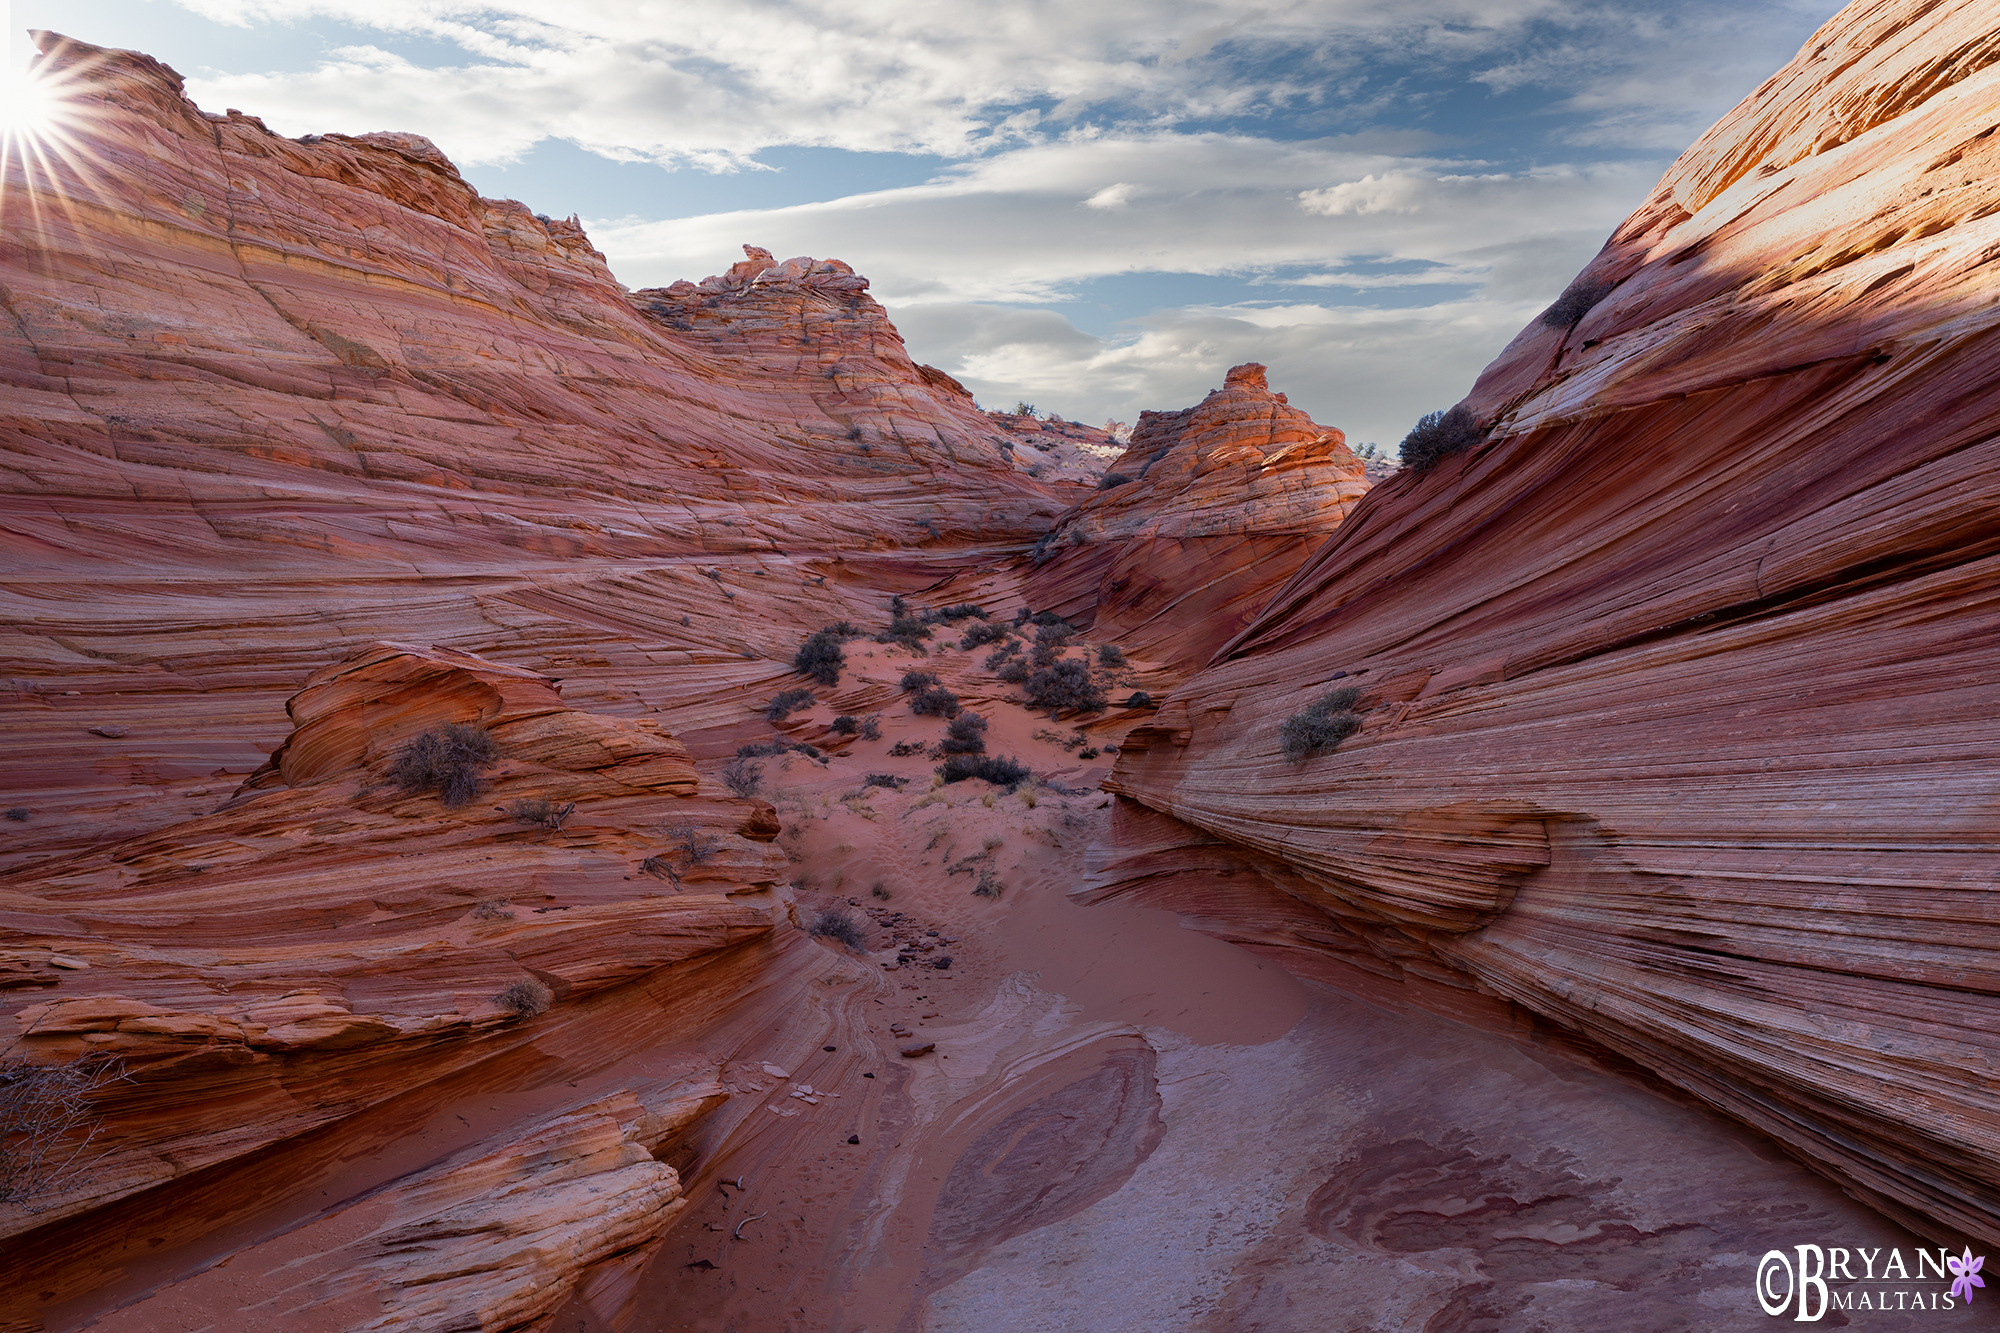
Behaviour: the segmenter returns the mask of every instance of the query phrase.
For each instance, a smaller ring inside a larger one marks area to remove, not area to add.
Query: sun
[[[48,82],[25,71],[13,71],[0,78],[0,136],[9,139],[38,139],[48,134],[54,127],[57,100]]]

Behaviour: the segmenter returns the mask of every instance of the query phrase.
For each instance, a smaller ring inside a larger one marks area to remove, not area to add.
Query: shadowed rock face
[[[1577,320],[1532,323],[1480,379],[1467,403],[1492,431],[1471,450],[1379,486],[1231,644],[1127,743],[1110,786],[1203,832],[1176,837],[1139,821],[1137,842],[1104,859],[1096,894],[1168,892],[1190,906],[1220,857],[1274,894],[1337,919],[1293,943],[1382,976],[1504,997],[1602,1043],[1762,1130],[1887,1213],[1941,1240],[2000,1241],[2000,1041],[1991,1022],[2000,985],[2000,902],[1992,893],[1996,725],[1981,686],[1997,673],[2000,343],[1985,262],[2000,241],[2000,69],[1988,6],[1900,1],[1854,4],[1678,162],[1583,274],[1600,298]],[[1329,754],[1288,762],[1280,728],[1335,682],[1362,686],[1360,731]],[[1290,910],[1273,907],[1256,929],[1284,937]],[[1409,876],[1411,856],[1454,873]]]
[[[1253,363],[1231,368],[1223,385],[1191,409],[1142,413],[1127,451],[1107,467],[1100,491],[1063,516],[1039,549],[1023,591],[1034,606],[1052,609],[1148,656],[1196,664],[1237,631],[1341,522],[1370,487],[1362,463],[1346,447],[1342,432],[1321,426],[1268,387],[1264,367]]]

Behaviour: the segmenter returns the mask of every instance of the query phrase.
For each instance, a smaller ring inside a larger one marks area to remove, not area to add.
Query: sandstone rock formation
[[[1490,431],[1474,448],[1381,485],[1123,752],[1110,787],[1181,824],[1134,822],[1123,851],[1106,853],[1095,895],[1154,895],[1215,919],[1223,873],[1264,905],[1242,930],[1374,988],[1502,1021],[1510,1003],[1604,1046],[1755,1127],[1888,1214],[1948,1245],[2000,1243],[2000,1040],[1994,1033],[2000,910],[1992,893],[1995,726],[1979,687],[2000,669],[1995,643],[1996,316],[1983,266],[2000,243],[2000,66],[1986,6],[1862,0],[1828,23],[1797,58],[1687,152],[1548,316],[1529,326],[1481,378],[1466,403]],[[1359,686],[1360,731],[1331,751],[1287,759],[1283,727],[1334,686]]]
[[[1033,606],[1053,610],[1143,654],[1194,665],[1238,631],[1345,517],[1369,487],[1362,463],[1347,450],[1342,432],[1320,426],[1268,387],[1264,367],[1250,363],[1229,370],[1224,385],[1194,407],[1167,413],[1143,412],[1127,449],[1105,472],[1098,492],[1064,515],[1038,547],[1022,592]]]
[[[79,1245],[101,1245],[108,1220],[142,1213],[150,1194],[185,1192],[187,1179],[273,1171],[293,1145],[352,1121],[366,1143],[368,1117],[391,1104],[408,1110],[470,1072],[489,1080],[558,1032],[632,1008],[632,987],[689,960],[715,959],[654,987],[641,1006],[683,1023],[722,1004],[714,968],[753,968],[740,947],[771,932],[772,912],[726,896],[769,889],[784,865],[768,803],[703,795],[685,750],[653,724],[570,710],[544,678],[459,653],[379,644],[314,675],[291,703],[297,727],[272,760],[216,811],[67,858],[42,861],[0,880],[8,960],[42,970],[3,999],[9,1056],[46,1066],[84,1058],[120,1061],[100,1133],[102,1150],[32,1206],[0,1209],[10,1273],[76,1260]],[[428,728],[449,722],[483,729],[497,748],[474,800],[458,810],[389,776],[397,752]],[[565,818],[524,819],[555,801],[571,807]],[[673,874],[644,873],[657,857]]]

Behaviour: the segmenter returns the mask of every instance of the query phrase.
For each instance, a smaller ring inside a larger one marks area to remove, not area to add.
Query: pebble
[[[935,1048],[935,1043],[931,1042],[902,1044],[899,1048],[899,1053],[906,1058],[915,1058],[933,1052]]]

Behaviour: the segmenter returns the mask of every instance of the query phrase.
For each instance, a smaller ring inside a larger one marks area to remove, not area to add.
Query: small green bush
[[[1113,668],[1123,667],[1128,664],[1128,660],[1122,649],[1118,645],[1109,643],[1098,646],[1098,659],[1101,665]]]
[[[793,669],[824,686],[831,687],[837,685],[845,663],[843,644],[846,640],[862,636],[863,631],[843,620],[816,631],[805,640],[793,658]]]
[[[809,689],[795,688],[781,692],[767,703],[765,713],[766,719],[774,724],[783,720],[790,712],[810,707],[815,703],[815,697]]]
[[[1539,318],[1545,326],[1567,330],[1578,324],[1592,308],[1608,295],[1615,284],[1606,280],[1579,275]]]
[[[1031,778],[1031,771],[1016,759],[959,754],[949,756],[935,772],[946,784],[976,778],[1010,790]]]
[[[967,650],[974,649],[1004,638],[1007,633],[1006,626],[989,620],[965,628],[960,641],[960,648]]]
[[[970,618],[988,620],[989,612],[973,603],[960,603],[924,613],[922,617],[926,622],[956,622]]]
[[[1029,678],[1031,668],[1027,662],[1017,657],[1011,657],[1003,660],[996,673],[999,680],[1011,684],[1021,684]]]
[[[1135,479],[1128,474],[1111,472],[1100,478],[1097,488],[1101,490],[1107,490],[1122,485],[1131,483]]]
[[[943,754],[981,754],[985,753],[987,721],[983,716],[968,711],[962,712],[951,721],[945,739],[940,743]]]
[[[386,774],[402,791],[413,794],[436,791],[447,808],[462,807],[478,793],[481,769],[491,766],[498,758],[498,744],[482,725],[466,723],[449,723],[434,727],[409,740],[395,755]]]
[[[1052,718],[1065,711],[1092,712],[1102,710],[1107,704],[1106,696],[1091,679],[1088,667],[1081,661],[1063,660],[1054,662],[1035,671],[1027,677],[1024,686],[1030,706],[1047,710]]]
[[[843,715],[834,719],[831,725],[831,729],[835,734],[844,735],[854,735],[860,730],[860,720],[851,715]]]
[[[911,698],[910,707],[912,713],[921,716],[939,716],[950,718],[957,716],[961,708],[958,695],[940,687],[933,686],[922,689]]]
[[[904,673],[899,682],[899,687],[906,693],[917,693],[939,684],[939,676],[934,672],[919,670],[912,670]]]
[[[1281,729],[1281,744],[1285,757],[1295,764],[1332,750],[1361,727],[1363,719],[1351,709],[1363,694],[1360,686],[1349,686],[1330,691],[1285,721]]]
[[[1419,472],[1425,471],[1446,457],[1463,451],[1482,441],[1486,432],[1469,410],[1461,404],[1446,410],[1424,415],[1399,446],[1403,464]]]

